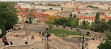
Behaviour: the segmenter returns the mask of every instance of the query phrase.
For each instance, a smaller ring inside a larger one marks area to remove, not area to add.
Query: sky
[[[38,1],[36,0],[0,0],[1,1]],[[111,1],[111,0],[75,0],[78,1]],[[40,1],[72,1],[70,0],[37,0]]]

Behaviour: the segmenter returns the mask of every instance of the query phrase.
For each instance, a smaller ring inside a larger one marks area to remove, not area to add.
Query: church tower
[[[74,6],[75,0],[72,0],[72,6]]]

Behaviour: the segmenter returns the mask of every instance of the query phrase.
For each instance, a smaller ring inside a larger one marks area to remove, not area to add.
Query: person
[[[42,40],[43,42],[43,37]]]
[[[32,41],[34,38],[34,36],[32,36]]]
[[[28,44],[27,40],[25,43],[26,44]]]
[[[4,42],[5,38],[3,36],[2,38],[2,42]]]
[[[41,35],[41,32],[39,32],[39,35]]]
[[[4,46],[9,45],[7,41],[5,39],[4,42]]]
[[[14,42],[10,41],[10,44],[13,45],[13,43]]]
[[[46,33],[42,33],[43,38],[45,34]]]

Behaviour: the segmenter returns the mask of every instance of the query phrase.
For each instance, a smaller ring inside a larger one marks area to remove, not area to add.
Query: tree
[[[56,21],[58,18],[59,17],[52,15],[54,16],[48,16],[47,20],[46,18],[46,23],[53,24],[55,19]],[[56,23],[55,22],[55,24],[56,24]]]
[[[32,13],[34,12],[29,12],[27,15],[28,20],[29,18],[29,23],[32,23],[32,21],[35,17],[36,16]]]
[[[71,26],[72,28],[76,28],[78,25],[79,19],[77,18],[72,18],[71,22]]]
[[[90,28],[90,25],[88,21],[83,21],[81,27],[81,28],[88,29]]]
[[[77,15],[74,15],[74,19],[76,16]]]
[[[104,32],[108,39],[111,40],[111,33],[109,29],[107,30],[104,31]]]
[[[17,23],[18,19],[16,12],[15,5],[11,2],[0,2],[0,27],[2,30],[3,31],[2,36],[5,35],[5,30],[10,30],[8,29],[13,28],[13,24],[14,25]]]
[[[99,20],[100,16],[99,12],[97,13],[96,14],[96,18],[95,22],[97,25],[100,21]]]
[[[52,8],[49,9],[52,10]]]
[[[109,29],[109,27],[108,22],[107,24],[103,18],[101,21],[97,23],[98,22],[93,22],[93,25],[92,23],[90,29],[95,31],[98,32],[103,32],[108,29]]]
[[[70,16],[69,14],[70,20],[72,18],[72,14],[70,12]]]
[[[110,25],[111,25],[111,18],[110,21],[109,19],[107,23]]]
[[[111,30],[111,19],[109,20],[107,21],[109,22],[107,22],[109,26],[110,32]]]
[[[98,47],[100,49],[111,49],[111,41],[110,40],[106,40],[105,43],[101,43]]]

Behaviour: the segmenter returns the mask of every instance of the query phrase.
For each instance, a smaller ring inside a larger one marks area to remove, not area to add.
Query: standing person
[[[34,38],[34,36],[32,36],[32,41]]]
[[[7,41],[5,39],[4,42],[4,46],[9,45]]]
[[[41,36],[41,32],[39,32],[40,37]]]
[[[10,44],[13,45],[13,43],[14,42],[10,41]]]
[[[25,43],[26,44],[28,44],[27,40]]]
[[[2,39],[3,43],[5,39],[3,36]]]

